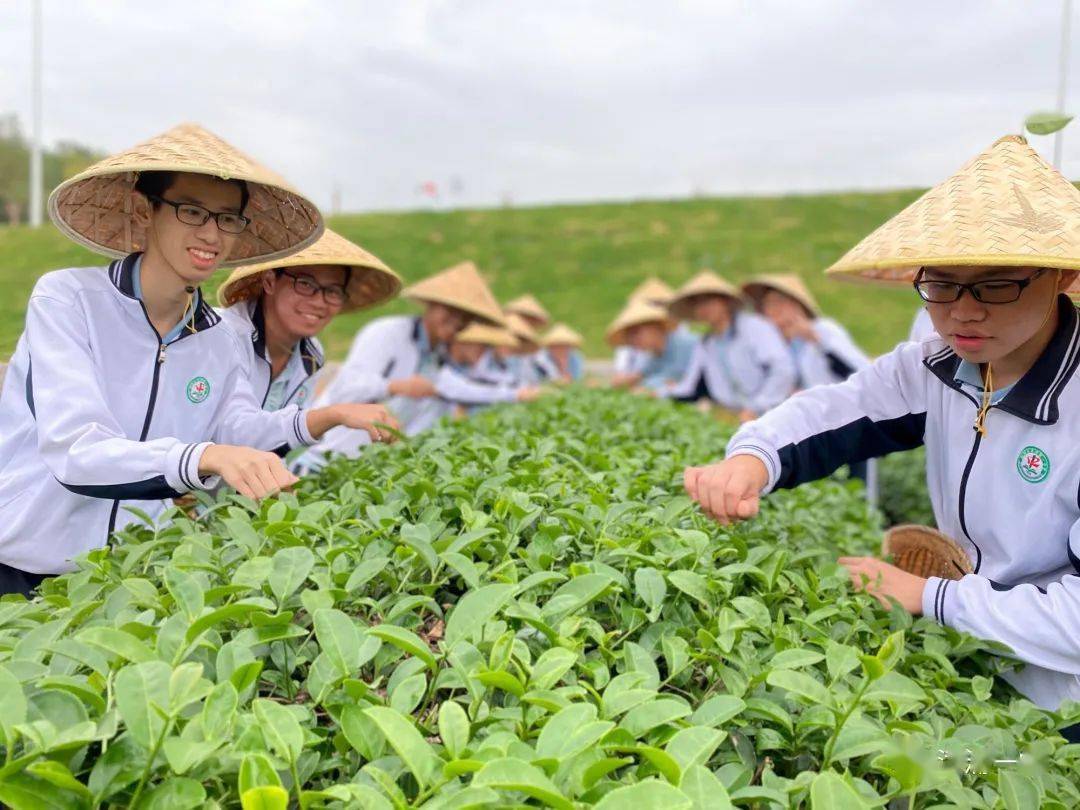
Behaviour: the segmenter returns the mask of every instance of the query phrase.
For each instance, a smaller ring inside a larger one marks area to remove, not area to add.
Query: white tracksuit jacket
[[[767,491],[821,478],[845,463],[926,444],[928,485],[938,527],[967,550],[975,570],[958,581],[930,578],[923,594],[923,614],[953,628],[1008,645],[1027,667],[1005,677],[1038,705],[1055,710],[1065,698],[1080,700],[1080,409],[1080,317],[1067,296],[1059,299],[1060,324],[1047,348],[1026,375],[987,413],[985,437],[972,430],[979,404],[954,378],[961,359],[940,339],[903,344],[845,382],[806,390],[738,431],[728,445],[727,456],[750,454],[762,459],[769,471]]]
[[[252,393],[237,336],[198,295],[193,326],[163,345],[133,290],[132,274],[138,255],[134,254],[105,267],[67,269],[45,274],[35,285],[28,305],[26,324],[0,392],[0,562],[32,573],[55,574],[71,569],[71,558],[105,544],[112,531],[137,520],[122,508],[133,505],[155,517],[167,507],[163,500],[196,489],[213,489],[218,479],[201,480],[197,470],[203,451],[212,441],[271,450],[313,442],[302,414],[294,406],[274,413],[263,413]]]
[[[696,346],[685,374],[680,382],[661,391],[662,395],[681,400],[699,399],[706,396],[721,406],[737,411],[745,408],[761,414],[783,401],[795,390],[796,373],[789,349],[776,327],[766,319],[754,313],[741,311],[736,313],[731,325],[723,335],[707,335]]]
[[[266,330],[261,298],[239,302],[229,307],[217,310],[222,319],[241,339],[243,354],[254,394],[264,408],[272,384],[271,373],[272,369],[266,346]],[[315,338],[302,338],[294,349],[299,355],[298,375],[296,379],[288,380],[287,387],[281,406],[294,404],[303,409],[313,401],[316,378],[325,362],[321,343]],[[295,359],[290,357],[290,366],[286,366],[285,374]]]
[[[835,383],[844,380],[856,371],[866,367],[870,364],[869,358],[854,342],[845,329],[835,321],[825,318],[815,318],[812,323],[812,328],[817,339],[816,343],[800,340],[789,344],[796,369],[798,389],[809,388],[816,385]]]

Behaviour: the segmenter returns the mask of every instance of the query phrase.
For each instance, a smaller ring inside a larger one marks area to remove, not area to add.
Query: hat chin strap
[[[985,423],[987,414],[992,405],[993,388],[992,363],[988,361],[986,365],[986,371],[980,405],[973,428],[984,438],[987,434]],[[1054,293],[1051,298],[1050,303],[1039,326],[1034,332],[1038,333],[1049,320],[1056,305],[1062,277],[1062,270],[1058,268]]]

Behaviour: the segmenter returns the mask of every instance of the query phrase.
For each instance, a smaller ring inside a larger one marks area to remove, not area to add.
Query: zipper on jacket
[[[967,485],[972,468],[982,440],[983,435],[976,430],[975,437],[961,480],[959,491],[959,521],[964,534],[974,547],[976,551],[976,560],[974,566],[974,574],[979,572],[982,557],[981,550],[972,538],[966,525],[965,512],[965,501]]]
[[[144,305],[140,300],[140,305],[148,323],[154,331],[155,336],[157,337],[158,349],[152,377],[150,393],[143,425],[139,438],[140,442],[145,441],[148,434],[156,402],[161,371],[166,355],[166,346],[161,339],[149,318]],[[106,539],[106,546],[114,531],[120,500],[118,499],[113,502],[108,525]]]

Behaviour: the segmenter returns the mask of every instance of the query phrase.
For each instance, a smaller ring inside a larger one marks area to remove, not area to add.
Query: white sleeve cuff
[[[178,442],[166,453],[165,474],[166,481],[171,488],[179,492],[189,492],[195,490],[211,490],[219,484],[219,476],[213,476],[203,479],[199,474],[199,466],[203,453],[213,442],[206,442],[187,444]]]
[[[294,446],[310,446],[316,443],[316,440],[309,431],[307,421],[307,411],[298,408],[294,415],[292,424],[293,428],[293,432],[296,440]]]
[[[767,484],[761,489],[761,494],[767,494],[773,490],[779,478],[780,472],[779,455],[757,444],[743,443],[728,447],[725,458],[729,458],[740,455],[748,455],[759,459],[765,465],[768,476]]]
[[[956,614],[958,594],[958,582],[930,576],[925,584],[922,596],[922,603],[923,615],[933,619],[937,624],[948,625],[947,617]]]

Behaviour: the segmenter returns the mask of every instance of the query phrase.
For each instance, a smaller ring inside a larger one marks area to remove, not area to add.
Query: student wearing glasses
[[[411,285],[402,291],[402,295],[423,307],[418,315],[387,316],[373,320],[359,331],[338,373],[319,396],[315,405],[335,402],[380,403],[399,421],[405,434],[411,436],[429,428],[445,414],[446,398],[438,391],[435,380],[447,357],[447,351],[455,336],[474,321],[504,325],[503,312],[473,262],[463,262]],[[322,467],[329,453],[355,457],[370,440],[366,432],[342,427],[331,431],[296,461],[295,470],[312,471]]]
[[[884,603],[894,598],[906,611],[1012,648],[1012,658],[1026,665],[1004,677],[1036,704],[1053,711],[1066,699],[1080,700],[1080,420],[1080,316],[1066,292],[1076,290],[1080,253],[1080,193],[1017,135],[1003,138],[862,241],[829,270],[870,280],[913,283],[940,337],[904,343],[840,384],[808,389],[740,429],[730,441],[724,462],[685,470],[686,489],[705,511],[723,523],[753,517],[763,494],[826,476],[841,465],[925,444],[927,453],[927,479],[938,528],[958,543],[971,559],[973,572],[958,579],[923,578],[874,558],[840,558],[856,587],[865,587]],[[1080,741],[1080,728],[1062,730],[1072,741]]]
[[[380,304],[396,296],[402,286],[399,277],[376,257],[328,228],[315,244],[285,259],[240,267],[224,282],[218,293],[222,319],[241,337],[252,387],[264,410],[275,411],[293,403],[302,409],[313,402],[316,376],[325,360],[317,335],[339,314]]]
[[[29,593],[47,576],[73,569],[75,557],[107,544],[114,532],[138,521],[129,506],[155,518],[164,513],[170,500],[194,490],[211,490],[223,483],[254,499],[274,494],[297,480],[271,450],[311,444],[333,425],[344,424],[375,431],[369,413],[346,405],[303,413],[293,405],[272,413],[261,410],[241,361],[241,341],[204,299],[198,287],[224,265],[283,258],[316,240],[324,228],[318,209],[274,175],[202,128],[186,124],[98,163],[56,188],[49,200],[50,215],[60,230],[82,245],[116,259],[108,266],[72,268],[47,273],[36,282],[27,308],[26,323],[0,392],[0,593]]]

